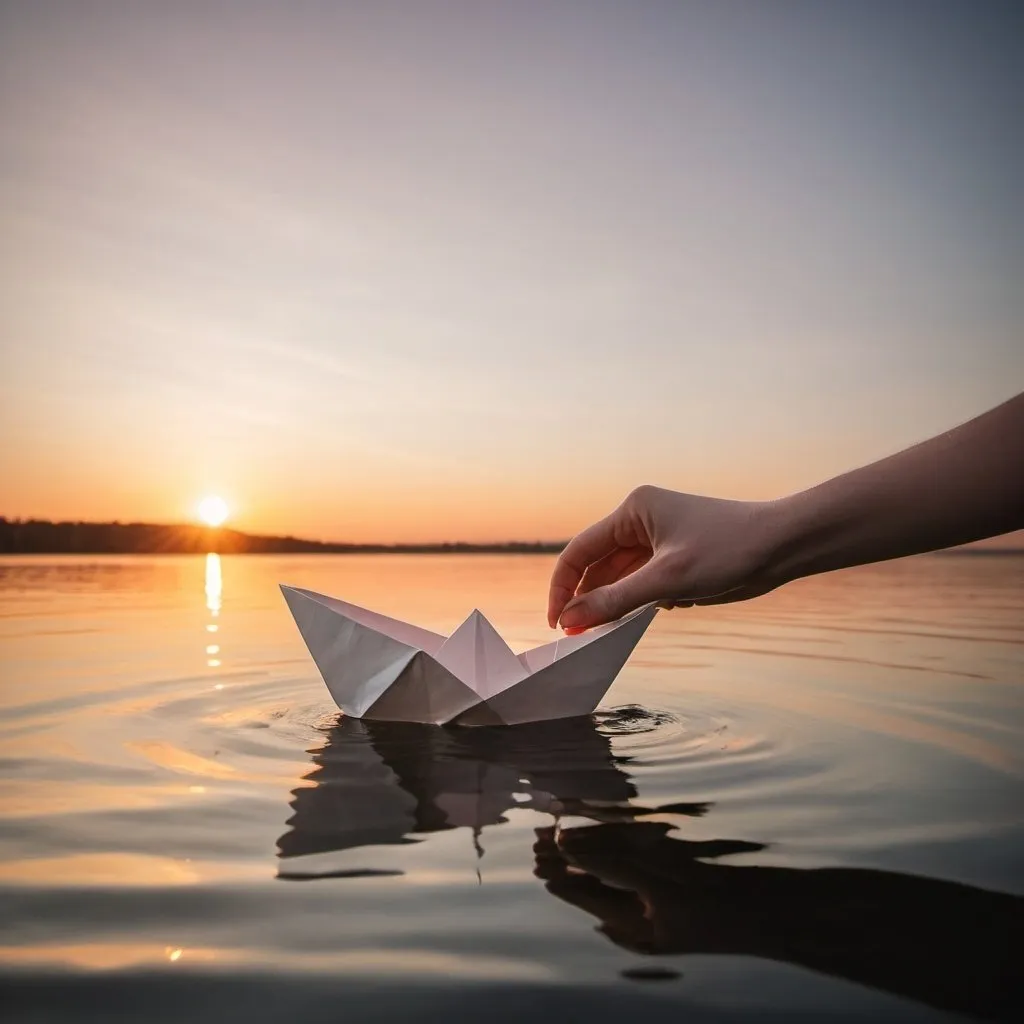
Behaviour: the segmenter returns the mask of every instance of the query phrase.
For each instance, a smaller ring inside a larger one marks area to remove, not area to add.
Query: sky
[[[1024,15],[1016,2],[709,0],[398,2],[1,0],[0,34],[0,515],[184,522],[204,494],[222,494],[239,529],[350,541],[538,540],[570,537],[641,483],[737,498],[776,498],[924,439],[1007,399],[1024,387]]]

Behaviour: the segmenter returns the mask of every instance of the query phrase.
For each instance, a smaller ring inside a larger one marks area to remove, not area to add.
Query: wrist
[[[816,488],[763,503],[759,514],[760,524],[760,564],[759,577],[764,583],[776,587],[800,578],[838,567],[828,564],[828,552],[836,546],[837,534],[842,526],[829,513],[827,505]]]

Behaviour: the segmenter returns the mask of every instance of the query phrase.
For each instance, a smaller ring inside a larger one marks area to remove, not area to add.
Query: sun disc
[[[197,511],[199,519],[208,526],[215,527],[222,525],[227,519],[229,512],[226,502],[220,497],[211,495],[204,498],[200,501]]]

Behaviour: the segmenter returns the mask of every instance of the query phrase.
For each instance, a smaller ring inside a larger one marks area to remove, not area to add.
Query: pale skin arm
[[[651,601],[668,607],[720,603],[755,597],[801,577],[958,545],[1024,527],[1024,393],[952,430],[892,456],[787,497],[765,502],[742,502],[681,493],[650,486],[638,487],[608,516],[576,535],[559,557],[550,583],[548,621],[572,633],[615,619]]]

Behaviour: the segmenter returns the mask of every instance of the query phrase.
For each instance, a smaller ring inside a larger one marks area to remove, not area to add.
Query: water
[[[567,1020],[946,1019],[956,1014],[1012,1018],[1024,1003],[1018,978],[1024,880],[1024,558],[929,556],[803,581],[752,603],[660,614],[593,720],[474,730],[341,722],[277,592],[278,581],[325,591],[446,633],[478,605],[517,650],[551,639],[542,618],[550,558],[527,556],[210,557],[202,558],[23,558],[0,560],[0,973],[6,1020],[431,1020],[476,1013],[501,1022],[536,1013]]]

